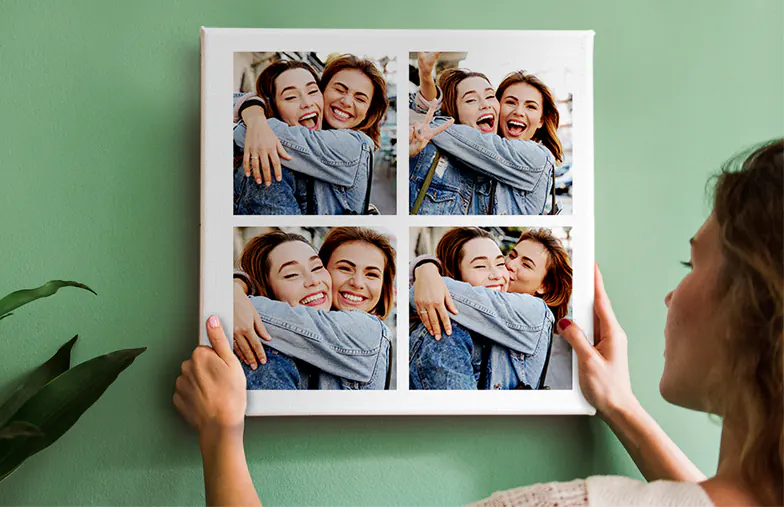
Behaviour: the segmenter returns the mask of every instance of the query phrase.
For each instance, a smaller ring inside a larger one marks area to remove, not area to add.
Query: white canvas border
[[[208,344],[203,323],[209,315],[218,314],[226,330],[233,328],[232,279],[232,227],[269,225],[284,226],[320,225],[325,226],[347,225],[347,216],[276,216],[272,225],[269,217],[232,216],[232,180],[226,168],[231,159],[233,53],[248,51],[333,51],[396,56],[398,67],[398,146],[407,139],[408,52],[420,50],[488,51],[502,43],[525,49],[529,62],[535,53],[537,62],[552,58],[572,64],[582,77],[574,82],[574,164],[573,215],[528,216],[408,217],[408,159],[399,152],[397,164],[397,215],[351,216],[348,225],[385,227],[395,233],[398,242],[397,383],[396,391],[248,391],[248,415],[404,415],[591,414],[595,412],[580,393],[575,358],[572,352],[573,390],[540,391],[408,391],[408,331],[407,278],[410,227],[474,225],[572,226],[574,285],[572,300],[574,320],[580,323],[588,336],[592,336],[593,274],[594,251],[593,122],[593,31],[524,31],[245,29],[202,28],[201,232],[200,343]]]

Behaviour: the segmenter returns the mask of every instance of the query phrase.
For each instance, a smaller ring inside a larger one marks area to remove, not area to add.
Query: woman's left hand
[[[435,128],[430,125],[432,121],[435,113],[436,105],[431,105],[425,117],[424,121],[420,123],[416,123],[410,127],[409,134],[409,158],[413,157],[419,153],[430,141],[434,137],[444,131],[454,123],[454,119],[450,119],[441,125]]]

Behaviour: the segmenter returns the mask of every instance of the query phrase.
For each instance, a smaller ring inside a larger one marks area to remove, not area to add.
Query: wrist
[[[431,272],[440,275],[439,267],[436,259],[423,259],[416,265],[414,270],[414,274],[421,273]]]
[[[245,281],[239,278],[234,278],[234,281],[233,279],[235,289],[239,290],[240,291],[245,295],[247,296],[249,291],[248,290],[248,286],[245,282]]]
[[[199,443],[202,453],[208,453],[218,448],[223,448],[236,445],[243,446],[244,422],[233,426],[226,426],[215,424],[206,424],[199,432]]]
[[[264,108],[258,104],[253,104],[246,107],[239,113],[242,119],[246,124],[250,122],[262,121],[266,122],[267,118],[266,117]]]
[[[639,418],[645,412],[638,400],[631,392],[627,395],[610,401],[604,409],[600,411],[600,416],[612,425],[620,426],[627,422]]]

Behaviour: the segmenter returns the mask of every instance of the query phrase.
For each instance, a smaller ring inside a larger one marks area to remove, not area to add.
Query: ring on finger
[[[259,159],[259,157],[257,156],[251,156],[250,159]]]

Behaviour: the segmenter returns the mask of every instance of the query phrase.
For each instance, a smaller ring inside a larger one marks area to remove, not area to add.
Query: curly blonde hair
[[[775,140],[728,162],[716,179],[714,195],[714,213],[719,227],[720,243],[724,259],[718,278],[720,305],[717,312],[724,330],[722,349],[727,351],[727,369],[722,369],[721,376],[725,379],[712,395],[711,411],[722,415],[725,425],[738,435],[742,435],[740,460],[745,482],[753,487],[765,504],[784,505],[784,469],[784,359],[783,353],[784,291],[784,140]],[[728,388],[726,379],[730,379],[739,389]]]

